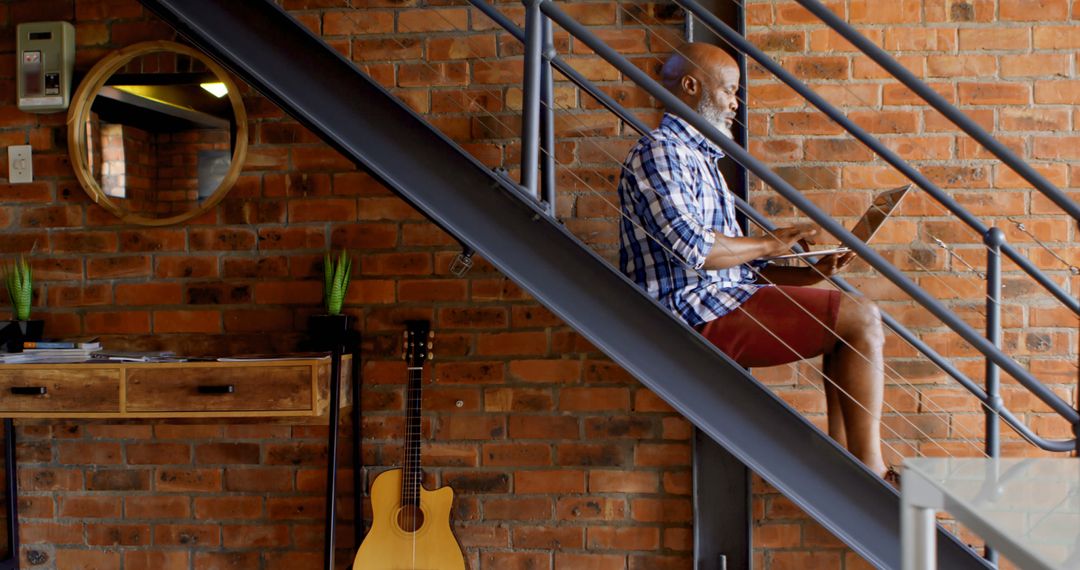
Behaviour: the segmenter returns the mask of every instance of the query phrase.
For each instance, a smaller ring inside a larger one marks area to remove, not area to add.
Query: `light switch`
[[[8,147],[9,183],[13,184],[28,183],[33,182],[32,153],[32,147],[29,145],[14,145]]]

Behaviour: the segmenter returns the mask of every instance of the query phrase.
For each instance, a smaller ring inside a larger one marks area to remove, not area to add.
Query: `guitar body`
[[[402,469],[393,469],[381,473],[374,481],[371,491],[373,518],[372,526],[359,549],[353,563],[353,570],[465,570],[465,564],[461,549],[449,525],[454,490],[446,486],[431,492],[421,487],[419,492],[422,521],[415,532],[406,532],[399,521],[402,514],[401,503]]]

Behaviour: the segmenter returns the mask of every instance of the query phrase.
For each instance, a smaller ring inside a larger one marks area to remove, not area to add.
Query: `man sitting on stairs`
[[[745,368],[773,366],[823,355],[829,434],[875,472],[891,480],[896,475],[883,462],[880,441],[880,421],[883,393],[883,330],[877,306],[861,297],[842,294],[837,290],[808,287],[841,270],[853,257],[853,253],[826,255],[812,267],[777,267],[760,260],[785,253],[796,243],[812,242],[819,230],[809,224],[781,228],[763,237],[745,237],[737,223],[734,200],[716,164],[723,152],[681,118],[667,112],[658,128],[635,145],[625,163],[619,189],[623,217],[620,226],[620,268],[624,273]],[[662,67],[662,81],[672,93],[729,137],[738,104],[739,66],[722,48],[693,42],[678,49]]]

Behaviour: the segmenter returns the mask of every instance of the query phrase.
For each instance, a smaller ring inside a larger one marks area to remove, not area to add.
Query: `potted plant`
[[[33,284],[31,267],[21,255],[19,260],[5,271],[4,279],[9,298],[13,307],[13,320],[6,322],[0,331],[0,335],[7,343],[8,352],[18,352],[22,350],[22,344],[24,340],[40,340],[43,334],[44,320],[30,320],[30,314]]]
[[[331,350],[344,344],[348,332],[351,327],[351,317],[342,313],[342,306],[350,284],[353,260],[343,249],[335,261],[329,252],[324,255],[324,286],[323,305],[326,313],[309,316],[309,331],[313,347],[318,350]]]

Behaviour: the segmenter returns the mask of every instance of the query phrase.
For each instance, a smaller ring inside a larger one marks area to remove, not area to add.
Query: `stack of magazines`
[[[19,363],[50,363],[83,362],[91,359],[95,353],[101,350],[101,344],[97,338],[90,339],[51,340],[33,341],[23,341],[23,351],[18,353],[0,353],[0,363],[14,364]]]

